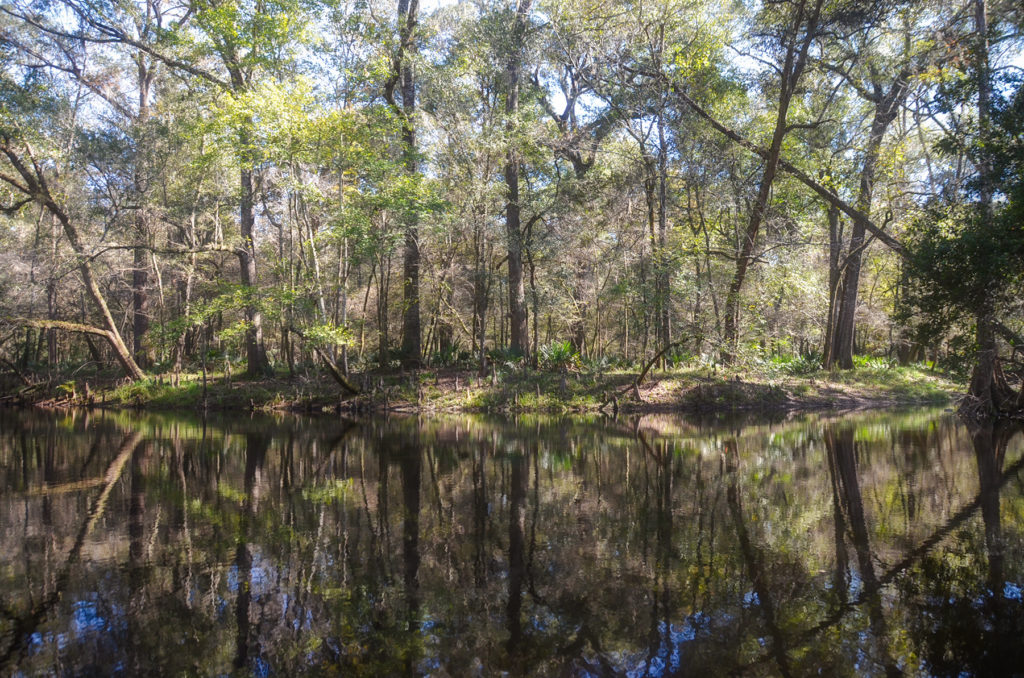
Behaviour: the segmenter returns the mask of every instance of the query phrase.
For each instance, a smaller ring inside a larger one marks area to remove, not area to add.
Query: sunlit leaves
[[[199,47],[220,57],[228,71],[235,89],[252,85],[251,79],[261,70],[279,74],[287,68],[299,44],[305,40],[308,23],[304,13],[303,3],[297,0],[207,0],[197,4],[193,23],[202,33],[195,38]]]
[[[340,327],[331,323],[321,323],[319,324],[312,324],[305,327],[303,332],[306,339],[321,347],[338,347],[350,344],[352,340],[352,333],[348,328]]]

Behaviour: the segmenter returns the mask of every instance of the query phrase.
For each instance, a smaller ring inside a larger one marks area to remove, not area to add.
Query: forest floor
[[[255,379],[210,372],[205,381],[199,373],[161,374],[142,382],[128,383],[100,375],[63,381],[57,378],[31,386],[19,384],[0,385],[0,404],[20,403],[54,407],[92,406],[123,409],[176,410],[342,412],[400,411],[409,412],[621,412],[625,413],[746,411],[777,412],[866,409],[902,405],[948,403],[964,390],[964,383],[920,366],[899,367],[885,366],[834,372],[818,371],[798,376],[764,370],[676,369],[652,371],[641,385],[633,389],[637,371],[561,372],[508,369],[481,378],[471,369],[440,368],[401,373],[371,372],[352,376],[362,393],[347,397],[333,380],[316,369]]]

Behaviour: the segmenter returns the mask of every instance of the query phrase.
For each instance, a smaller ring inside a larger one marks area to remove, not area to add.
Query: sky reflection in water
[[[1010,429],[968,430],[950,415],[934,411],[807,417],[785,422],[704,422],[661,416],[630,420],[449,418],[352,421],[283,418],[214,420],[102,413],[57,415],[0,411],[0,595],[0,671],[17,675],[297,675],[626,675],[1000,675],[1024,668],[1022,435]]]

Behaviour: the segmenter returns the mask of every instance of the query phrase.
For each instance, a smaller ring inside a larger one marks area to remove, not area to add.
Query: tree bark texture
[[[415,54],[415,31],[419,4],[418,0],[398,0],[398,20],[400,37],[399,56],[395,63],[396,75],[400,82],[403,151],[405,171],[412,177],[419,171],[416,153],[416,134],[414,117],[416,109],[416,90],[412,58]],[[420,367],[421,358],[420,269],[421,256],[419,247],[418,216],[414,211],[405,215],[404,225],[402,358],[403,365],[407,367]]]
[[[854,219],[838,297],[839,305],[830,350],[826,357],[826,366],[838,365],[841,369],[853,369],[855,318],[863,251],[865,247],[867,229],[865,218],[869,218],[872,204],[875,178],[882,142],[889,126],[895,119],[909,92],[909,74],[905,69],[896,78],[887,92],[883,94],[880,86],[875,85],[875,109],[862,167],[856,209],[866,217]]]
[[[999,403],[994,393],[998,384],[994,381],[998,367],[995,328],[995,313],[990,300],[985,298],[979,306],[975,314],[977,355],[971,377],[969,395],[977,400],[980,415],[987,416],[998,410]],[[976,64],[976,75],[978,83],[978,112],[979,126],[983,136],[987,130],[990,114],[990,86],[988,74],[988,49],[987,18],[985,0],[975,0]],[[980,190],[979,212],[983,223],[987,223],[991,216],[992,191],[989,164],[984,157],[978,166]]]
[[[148,346],[147,336],[150,324],[148,290],[147,292],[148,278],[149,252],[145,247],[136,247],[134,252],[132,276],[133,344],[135,361],[141,366],[149,366],[152,361],[152,356]]]
[[[144,247],[139,247],[134,250],[132,274],[132,330],[134,359],[142,367],[150,367],[154,358],[148,337],[150,325],[150,312],[147,286],[149,282],[149,251]],[[138,107],[135,121],[136,142],[142,150],[145,146],[146,125],[150,116],[149,98],[155,72],[146,55],[140,52],[135,56],[138,88]],[[145,206],[146,185],[142,152],[135,157],[133,188],[138,203],[134,220],[136,241],[141,245],[147,244],[148,230]]]
[[[268,369],[268,365],[263,345],[262,324],[262,315],[258,305],[251,295],[255,294],[257,278],[254,233],[255,220],[252,170],[242,168],[240,172],[241,197],[240,202],[240,230],[242,245],[237,251],[240,269],[240,280],[248,296],[244,312],[246,321],[245,344],[247,359],[247,375],[253,377],[264,375]]]
[[[504,175],[506,187],[506,233],[508,252],[507,262],[510,333],[510,347],[513,352],[526,357],[529,352],[529,341],[523,265],[524,236],[521,221],[520,186],[521,160],[516,140],[512,138],[507,152]],[[506,95],[506,112],[510,136],[514,136],[519,106],[519,98],[523,55],[521,46],[525,37],[527,17],[532,0],[518,0],[509,43],[513,46],[506,65],[507,90]]]

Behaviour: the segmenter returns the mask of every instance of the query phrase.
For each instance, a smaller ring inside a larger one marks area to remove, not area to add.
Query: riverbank
[[[963,392],[964,385],[949,377],[917,366],[903,367],[880,366],[837,372],[819,371],[798,375],[751,370],[681,369],[652,373],[635,388],[636,371],[556,372],[519,369],[495,372],[481,378],[474,370],[428,369],[404,373],[365,373],[352,376],[362,393],[346,396],[334,381],[316,371],[254,379],[223,373],[187,373],[155,375],[143,382],[121,383],[100,376],[10,388],[0,402],[55,407],[100,407],[117,409],[242,411],[355,412],[393,411],[412,412],[538,412],[552,413],[619,412],[625,413],[745,411],[779,412],[859,409],[918,404],[945,404]]]

